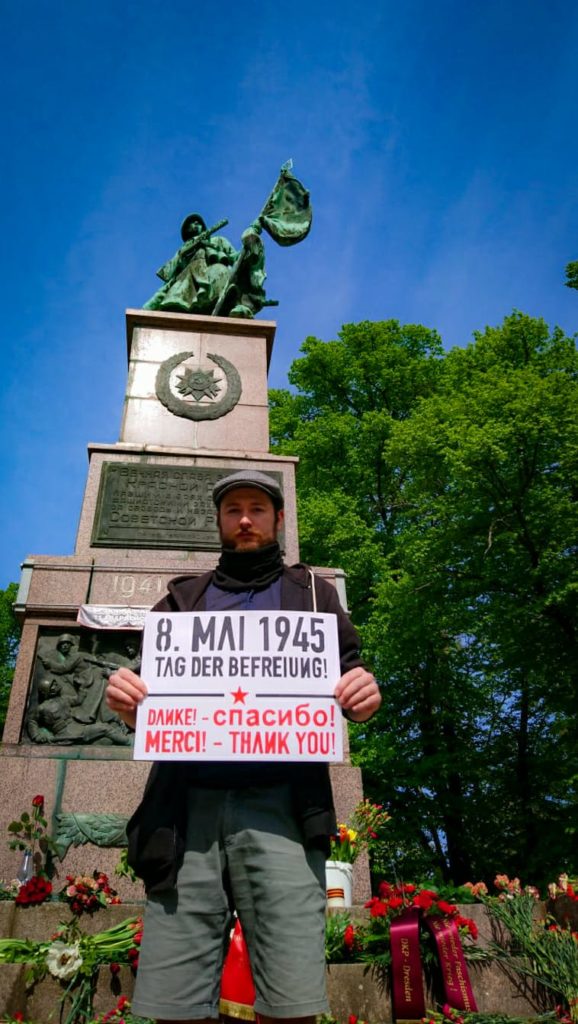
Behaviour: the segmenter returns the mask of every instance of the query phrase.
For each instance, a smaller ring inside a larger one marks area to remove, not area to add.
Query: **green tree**
[[[4,590],[0,590],[0,738],[2,733],[6,716],[15,663],[20,639],[21,629],[15,616],[13,607],[17,593],[17,585],[13,582]]]
[[[417,871],[428,862],[456,882],[502,870],[534,877],[556,871],[573,854],[572,817],[576,810],[576,722],[573,706],[576,682],[577,395],[578,364],[574,342],[537,320],[515,313],[500,328],[486,329],[467,349],[455,349],[444,357],[435,333],[395,323],[348,325],[334,343],[308,339],[289,377],[298,392],[272,394],[273,437],[279,449],[299,455],[298,487],[303,555],[311,562],[344,566],[353,614],[384,690],[383,710],[368,725],[357,727],[353,748],[371,796],[384,801],[394,816],[392,832],[403,871]]]
[[[567,264],[566,269],[566,275],[567,279],[565,283],[567,287],[578,289],[578,261],[574,261]]]

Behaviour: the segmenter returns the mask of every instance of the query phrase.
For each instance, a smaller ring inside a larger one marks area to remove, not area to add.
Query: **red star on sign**
[[[235,691],[231,691],[231,695],[232,695],[234,699],[234,703],[240,703],[245,704],[245,698],[248,694],[248,691],[243,691],[240,687]]]

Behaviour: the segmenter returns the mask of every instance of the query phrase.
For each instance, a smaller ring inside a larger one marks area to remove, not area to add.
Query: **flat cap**
[[[213,489],[213,501],[218,508],[224,495],[235,489],[243,487],[252,487],[261,490],[271,498],[276,509],[281,509],[284,505],[284,497],[278,482],[273,478],[256,470],[242,470],[218,480]]]

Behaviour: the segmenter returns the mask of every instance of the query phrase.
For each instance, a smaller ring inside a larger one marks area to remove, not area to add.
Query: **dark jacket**
[[[177,762],[157,762],[152,767],[141,803],[127,825],[128,845],[128,863],[143,880],[148,893],[162,891],[174,887],[184,851],[186,831],[186,788],[179,777],[183,766]],[[300,824],[305,842],[328,846],[328,837],[337,830],[328,766],[321,762],[292,765],[292,788],[295,813]],[[314,576],[316,608],[321,613],[335,613],[337,617],[341,673],[363,664],[359,654],[359,637],[340,604],[335,588],[318,576]],[[199,577],[183,576],[172,580],[168,586],[168,594],[155,606],[154,611],[205,611],[205,592],[213,576],[211,571]],[[311,575],[309,568],[301,564],[284,568],[281,585],[281,610],[310,612],[314,608]]]

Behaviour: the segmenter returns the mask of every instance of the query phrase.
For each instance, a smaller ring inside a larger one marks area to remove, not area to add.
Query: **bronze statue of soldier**
[[[265,252],[261,236],[263,228],[282,246],[293,245],[305,238],[310,230],[312,215],[308,192],[291,173],[292,162],[288,161],[281,169],[279,178],[259,215],[242,234],[239,252],[226,238],[214,233],[229,222],[223,219],[209,229],[200,213],[192,213],[185,218],[181,227],[182,246],[157,272],[164,285],[144,304],[143,309],[221,316],[252,318],[264,306],[277,304],[276,300],[267,300],[263,286],[265,281]]]

